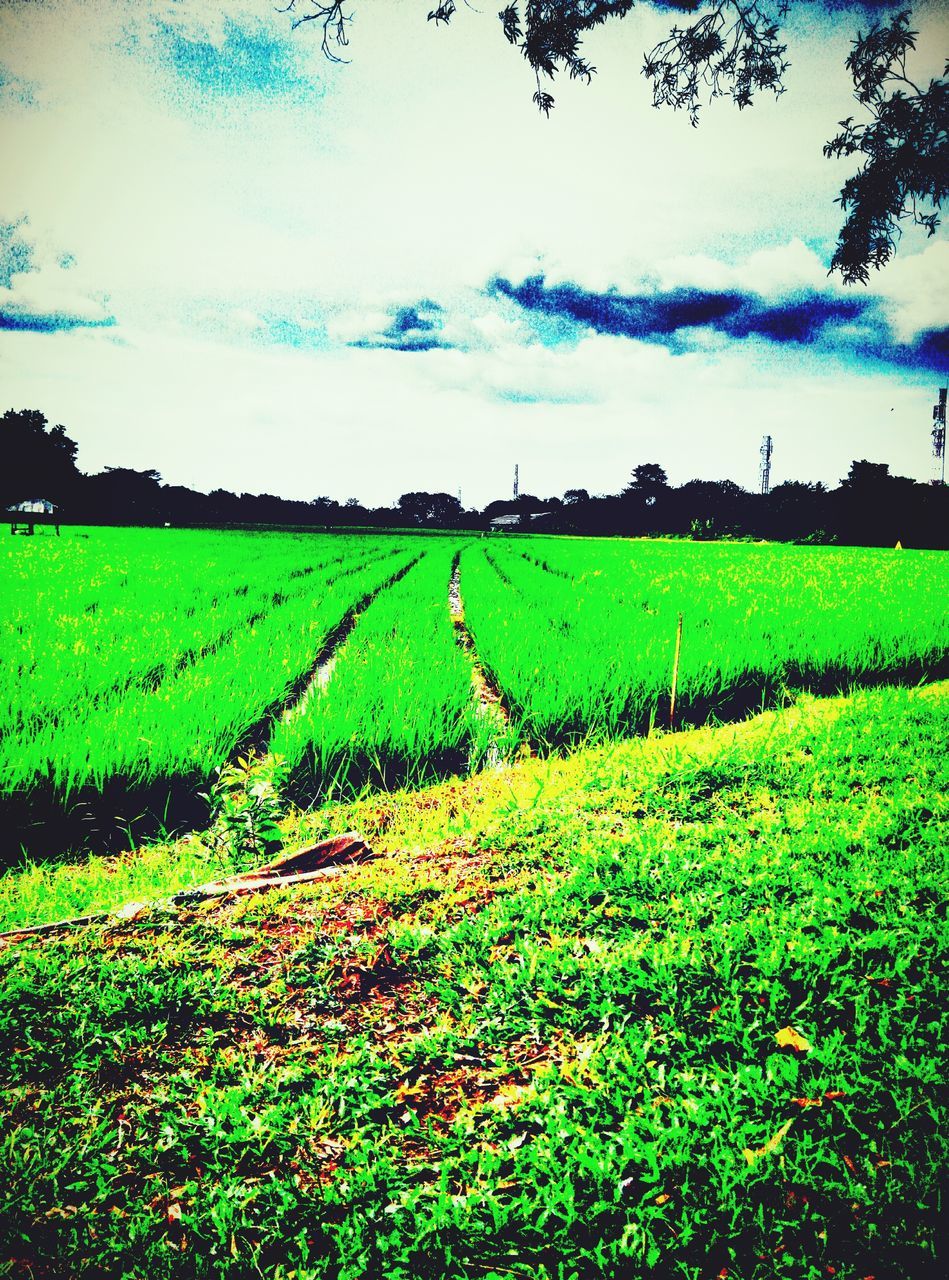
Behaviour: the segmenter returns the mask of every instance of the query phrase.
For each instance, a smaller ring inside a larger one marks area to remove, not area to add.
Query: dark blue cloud
[[[422,352],[451,346],[441,336],[443,321],[443,307],[427,298],[412,305],[399,306],[391,312],[392,319],[388,327],[375,335],[353,341],[349,345],[362,348],[379,348],[415,352]]]
[[[690,349],[695,329],[708,329],[733,340],[759,339],[771,343],[815,347],[827,353],[870,361],[880,361],[917,369],[941,369],[946,361],[940,347],[944,334],[922,335],[912,344],[894,344],[878,298],[862,293],[842,297],[805,289],[776,302],[742,291],[712,292],[688,287],[650,294],[594,293],[570,283],[548,285],[540,274],[515,284],[499,276],[489,283],[489,292],[515,301],[530,314],[563,319],[574,325],[574,337],[585,329],[662,344],[676,351]]]
[[[89,319],[66,313],[37,313],[5,306],[0,302],[0,330],[33,332],[46,334],[73,330],[81,328],[106,328],[114,326],[116,321],[114,316],[108,316],[101,319]]]
[[[157,24],[164,58],[180,77],[204,91],[229,95],[252,93],[267,95],[286,93],[304,83],[297,74],[293,59],[294,48],[288,40],[277,38],[264,27],[249,31],[229,19],[224,19],[224,40],[217,45],[208,40],[189,39],[169,24]]]

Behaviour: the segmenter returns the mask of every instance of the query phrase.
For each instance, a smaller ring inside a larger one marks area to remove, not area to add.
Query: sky
[[[468,507],[509,495],[516,462],[523,491],[549,497],[574,487],[617,493],[640,462],[659,463],[673,481],[728,478],[755,489],[761,436],[773,436],[772,479],[838,483],[856,457],[923,481],[931,477],[931,408],[948,369],[949,243],[907,228],[895,259],[863,289],[827,276],[842,213],[834,201],[855,162],[824,159],[822,147],[844,116],[859,116],[844,60],[869,10],[797,0],[788,19],[786,93],[739,112],[724,98],[703,108],[697,129],[683,113],[653,110],[642,55],[667,33],[674,16],[645,4],[587,38],[593,83],[558,82],[549,119],[536,110],[529,67],[505,41],[492,4],[462,4],[448,28],[425,21],[432,0],[354,0],[346,63],[326,61],[315,21],[298,27],[269,0],[0,0],[0,408],[38,408],[79,442],[80,469],[156,468],[169,484],[391,504],[407,489],[459,492]],[[949,43],[946,5],[925,2],[914,9],[919,41],[909,67],[918,83],[941,74]]]

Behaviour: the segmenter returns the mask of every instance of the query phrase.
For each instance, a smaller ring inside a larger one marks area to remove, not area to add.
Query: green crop
[[[539,743],[555,744],[591,737],[620,737],[667,720],[677,623],[683,620],[679,694],[680,716],[687,723],[759,708],[797,687],[831,692],[890,673],[918,679],[942,669],[949,651],[949,618],[944,607],[949,585],[949,560],[943,553],[739,544],[688,544],[645,540],[524,538],[476,544],[463,553],[461,569],[467,617],[480,657],[503,688],[526,733]]]
[[[621,738],[669,723],[672,664],[679,618],[683,620],[676,725],[728,719],[789,700],[800,688],[828,693],[883,679],[917,681],[944,672],[949,652],[949,563],[942,553],[633,540],[354,534],[219,533],[170,530],[96,530],[83,537],[15,543],[0,566],[9,587],[0,610],[4,663],[0,684],[0,807],[11,857],[21,838],[48,854],[109,829],[145,811],[172,828],[203,821],[194,801],[222,766],[250,747],[287,758],[293,799],[308,803],[370,783],[381,787],[458,772],[510,754],[522,738],[541,751],[590,740]],[[471,645],[463,648],[448,613],[449,578],[460,554],[460,587]],[[481,664],[503,699],[509,719],[487,713],[472,681],[472,663]],[[329,639],[335,639],[334,665],[317,678],[315,662]],[[355,627],[339,631],[359,606]]]
[[[432,766],[461,770],[485,731],[472,695],[471,663],[457,644],[448,612],[448,585],[455,546],[435,539],[405,577],[375,599],[360,618],[325,687],[315,689],[299,712],[275,727],[270,748],[295,771],[304,791],[369,776],[384,786],[410,778],[418,782],[431,776]]]

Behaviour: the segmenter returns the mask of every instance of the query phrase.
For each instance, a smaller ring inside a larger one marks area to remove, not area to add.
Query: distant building
[[[53,515],[58,509],[57,505],[44,498],[29,498],[6,508],[11,515],[11,534],[20,533],[33,536],[36,523],[53,523],[57,537],[60,532],[60,525]],[[45,517],[54,517],[54,520],[48,521],[41,519]]]
[[[523,513],[515,513],[497,516],[491,519],[489,524],[490,530],[500,531],[522,527],[523,523]],[[535,512],[526,514],[531,522],[542,519],[550,515],[550,512]]]

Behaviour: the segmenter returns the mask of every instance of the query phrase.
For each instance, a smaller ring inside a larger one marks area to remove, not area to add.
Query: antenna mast
[[[515,464],[514,472],[513,493],[513,497],[515,501],[519,498],[519,468],[518,464]]]
[[[938,391],[938,399],[933,408],[932,450],[933,456],[933,470],[932,485],[945,485],[946,418],[947,406],[947,387],[940,387]]]
[[[773,443],[771,435],[765,435],[759,451],[760,455],[759,475],[760,481],[760,493],[767,496],[770,492],[771,468],[771,461],[773,450]]]

